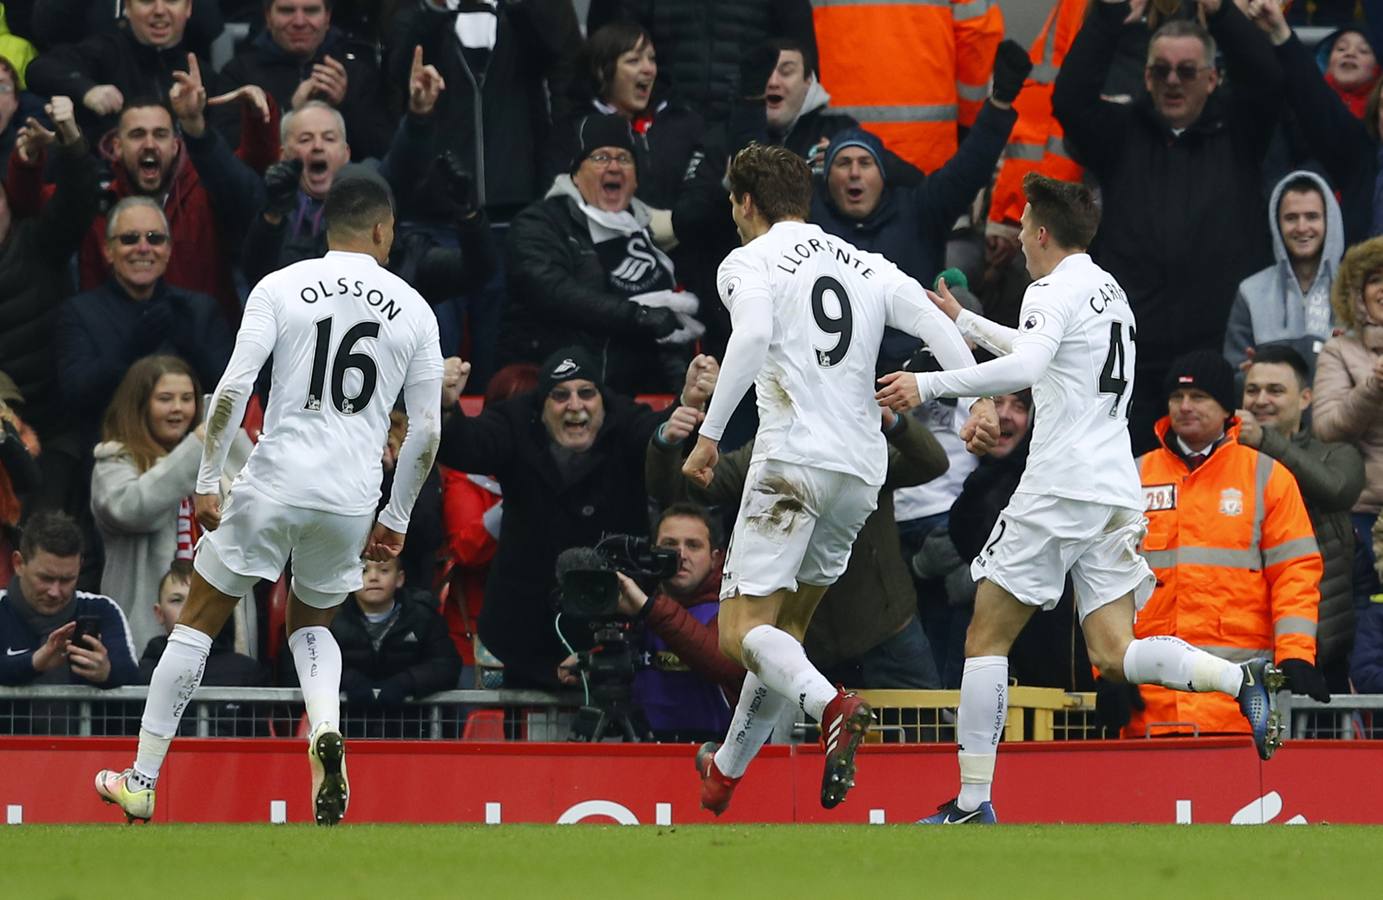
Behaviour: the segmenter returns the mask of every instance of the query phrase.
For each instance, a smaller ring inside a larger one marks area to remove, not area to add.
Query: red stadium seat
[[[504,709],[475,709],[468,713],[462,736],[462,741],[489,742],[497,742],[506,740],[504,725]]]
[[[656,411],[660,411],[670,406],[674,405],[677,401],[677,396],[672,394],[640,394],[635,397],[637,402],[642,403],[650,407]]]

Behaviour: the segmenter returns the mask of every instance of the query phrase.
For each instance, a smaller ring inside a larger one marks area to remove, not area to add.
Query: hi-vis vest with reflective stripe
[[[1225,442],[1192,473],[1180,456],[1163,446],[1138,460],[1149,528],[1141,550],[1159,580],[1153,596],[1136,617],[1135,636],[1172,635],[1220,657],[1239,663],[1263,655],[1276,661],[1296,657],[1315,663],[1321,560],[1311,523],[1293,475],[1273,458],[1237,443],[1238,425],[1234,423]],[[1194,723],[1202,734],[1250,731],[1234,699],[1218,693],[1186,693],[1145,685],[1140,689],[1148,708],[1136,714],[1125,735],[1171,733],[1157,723]],[[1160,440],[1176,442],[1165,417],[1156,426]]]
[[[879,136],[891,151],[924,171],[930,173],[946,163],[957,151],[957,124],[971,126],[988,94],[995,51],[1003,35],[1003,18],[997,0],[812,0],[821,82],[831,95],[831,111],[852,115],[867,130]]]
[[[1030,50],[1033,69],[1013,105],[1018,116],[1002,158],[991,201],[989,218],[991,222],[1018,225],[1026,200],[1022,187],[1022,179],[1029,171],[1036,171],[1053,178],[1068,181],[1079,181],[1083,173],[1083,168],[1068,156],[1064,144],[1064,132],[1051,110],[1055,78],[1070,46],[1084,21],[1088,0],[1061,0],[1053,8]]]

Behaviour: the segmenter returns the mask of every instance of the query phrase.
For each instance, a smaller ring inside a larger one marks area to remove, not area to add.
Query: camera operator
[[[643,712],[656,740],[667,742],[710,741],[724,735],[746,671],[719,651],[717,622],[724,537],[719,523],[704,506],[684,501],[669,506],[660,516],[655,533],[656,546],[677,551],[679,564],[675,574],[659,582],[657,590],[650,598],[634,580],[620,572],[619,612],[644,629],[639,644],[641,666],[634,678],[633,701]],[[574,654],[559,667],[558,679],[569,686],[579,683]]]
[[[551,598],[556,582],[553,568],[562,549],[593,546],[607,533],[647,535],[647,497],[642,478],[642,460],[653,431],[668,417],[603,387],[597,362],[585,351],[574,346],[558,350],[539,367],[539,389],[487,406],[477,417],[453,411],[444,423],[438,462],[460,471],[492,473],[503,489],[504,505],[497,553],[488,578],[485,599],[478,624],[481,641],[504,663],[504,687],[555,689],[557,664],[567,655],[554,630]],[[691,365],[682,399],[694,405],[704,402],[707,390],[699,387],[705,360],[699,357]],[[463,362],[458,391],[462,389],[469,365]]]

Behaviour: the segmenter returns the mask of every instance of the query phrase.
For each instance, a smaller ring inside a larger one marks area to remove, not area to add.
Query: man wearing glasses
[[[562,345],[577,343],[595,355],[601,380],[626,393],[676,391],[691,355],[690,344],[703,334],[696,295],[676,289],[679,283],[670,258],[655,244],[649,229],[652,210],[636,197],[638,174],[629,124],[622,116],[591,114],[577,122],[578,149],[570,173],[557,176],[546,198],[529,206],[513,220],[508,241],[511,302],[505,313],[501,353],[504,362],[537,362]]]
[[[112,274],[103,284],[68,299],[58,315],[57,350],[60,387],[74,418],[81,423],[83,437],[93,443],[106,406],[129,366],[139,358],[154,353],[169,353],[182,357],[192,366],[204,388],[217,383],[232,352],[232,337],[212,297],[177,287],[165,281],[171,250],[168,221],[156,199],[134,195],[118,202],[108,215],[102,252]]]
[[[1239,281],[1271,261],[1263,191],[1262,163],[1278,118],[1283,77],[1271,48],[1231,0],[1198,0],[1181,4],[1184,11],[1203,15],[1205,28],[1193,18],[1168,20],[1151,36],[1145,61],[1144,94],[1125,105],[1101,96],[1125,23],[1137,23],[1146,11],[1147,0],[1099,0],[1072,45],[1054,85],[1053,109],[1075,151],[1099,182],[1104,203],[1102,223],[1090,250],[1095,261],[1112,274],[1128,293],[1137,321],[1137,370],[1129,416],[1129,431],[1135,456],[1155,445],[1152,424],[1160,413],[1158,391],[1170,362],[1186,350],[1222,347],[1227,319]],[[1217,45],[1224,55],[1223,77],[1233,80],[1233,92],[1219,91],[1222,75],[1215,63]]]

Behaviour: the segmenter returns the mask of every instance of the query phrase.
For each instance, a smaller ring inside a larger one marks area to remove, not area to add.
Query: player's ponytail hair
[[[194,413],[188,428],[189,434],[202,420],[204,413],[202,392],[197,376],[188,363],[178,357],[169,355],[150,355],[137,360],[127,371],[107,408],[102,424],[102,440],[120,442],[141,473],[148,470],[169,452],[155,439],[149,424],[148,411],[150,399],[160,378],[168,374],[186,375],[191,381],[195,399]]]
[[[784,147],[753,142],[737,153],[729,168],[728,179],[731,192],[737,199],[747,195],[753,198],[755,206],[770,225],[782,220],[792,218],[805,220],[809,217],[812,193],[812,179],[810,170],[803,158]]]
[[[1045,227],[1057,244],[1066,250],[1083,251],[1090,246],[1100,222],[1100,211],[1089,188],[1080,183],[1057,180],[1031,171],[1023,178],[1023,188],[1030,206],[1033,225]]]

